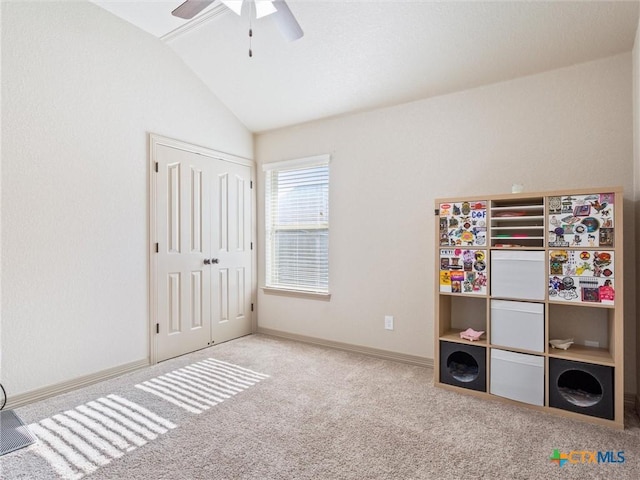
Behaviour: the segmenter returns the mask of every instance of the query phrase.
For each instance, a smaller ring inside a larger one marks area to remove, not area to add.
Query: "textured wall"
[[[162,42],[88,2],[2,2],[2,285],[2,382],[12,396],[146,358],[148,354],[147,258],[148,132],[153,132],[251,158],[253,137]]]
[[[433,356],[434,232],[433,200],[439,197],[508,193],[513,183],[523,183],[526,191],[622,185],[626,193],[627,219],[633,224],[633,175],[632,90],[631,53],[395,107],[315,122],[256,136],[256,158],[261,163],[325,153],[332,153],[331,178],[330,288],[333,295],[330,302],[260,294],[258,325],[265,328],[429,358]],[[635,263],[626,262],[626,288],[629,305],[626,311],[626,391],[635,391]],[[626,248],[633,259],[635,247],[633,227],[626,230]],[[385,314],[396,315],[395,331],[383,330]],[[259,232],[263,231],[263,205],[258,204]],[[260,242],[258,254],[262,256],[264,245]],[[258,281],[263,282],[264,274],[261,270]]]

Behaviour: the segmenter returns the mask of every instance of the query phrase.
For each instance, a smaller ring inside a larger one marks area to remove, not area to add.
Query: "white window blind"
[[[322,293],[328,293],[329,266],[328,261],[329,217],[329,155],[264,165],[266,173],[265,203],[266,247],[266,287]]]

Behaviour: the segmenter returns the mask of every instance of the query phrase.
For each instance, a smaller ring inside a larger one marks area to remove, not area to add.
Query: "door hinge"
[[[159,243],[155,243],[155,252],[158,253],[159,251]]]
[[[157,173],[159,171],[159,167],[158,162],[155,162],[155,172]]]
[[[253,181],[250,181],[250,189],[253,189]]]
[[[254,305],[255,304],[251,303],[251,310],[253,313],[254,309]]]
[[[156,326],[156,334],[159,334],[159,323],[157,323]]]

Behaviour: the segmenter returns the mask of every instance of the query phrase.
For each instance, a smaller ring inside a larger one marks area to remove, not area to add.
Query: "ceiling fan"
[[[287,41],[293,41],[301,38],[304,33],[285,1],[286,0],[245,0],[219,0],[236,14],[241,15],[243,3],[251,3],[255,4],[256,14],[257,19],[267,16],[271,16],[280,32]],[[215,0],[187,0],[172,11],[172,15],[185,19],[191,19],[211,4]]]

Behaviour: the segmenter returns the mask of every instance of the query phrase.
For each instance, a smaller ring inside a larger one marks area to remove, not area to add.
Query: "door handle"
[[[204,259],[204,263],[205,265],[209,265],[211,263],[210,259]]]
[[[211,260],[211,264],[217,264],[219,263],[219,259],[215,258],[212,258]]]

